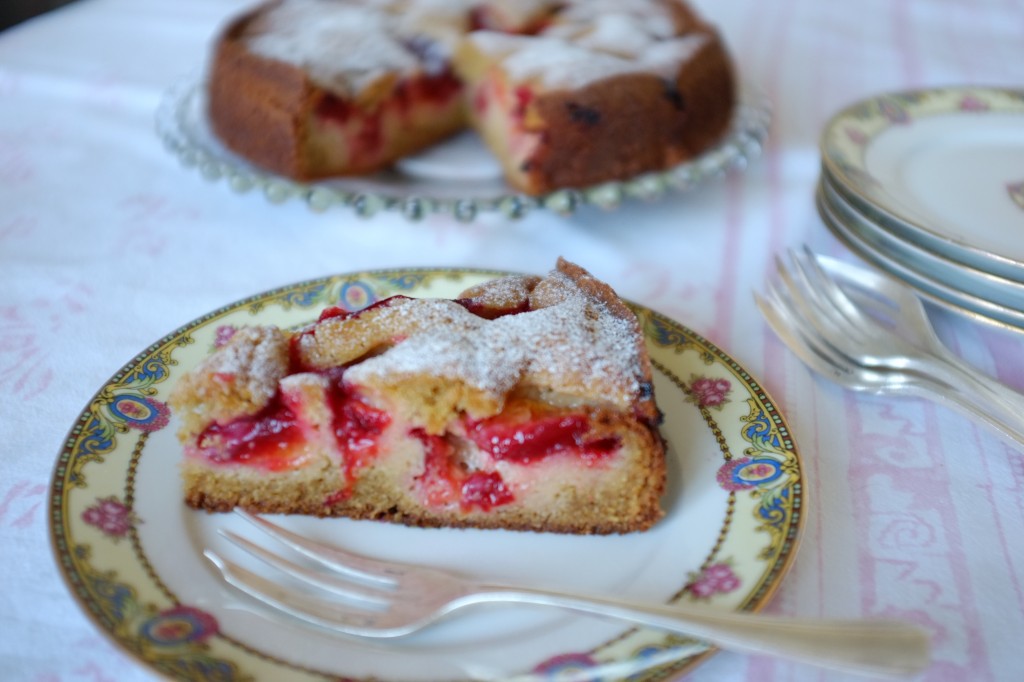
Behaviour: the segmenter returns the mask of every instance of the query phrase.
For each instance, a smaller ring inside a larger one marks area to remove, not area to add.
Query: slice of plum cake
[[[562,258],[546,277],[510,276],[475,286],[453,300],[391,297],[357,313],[328,307],[317,322],[295,332],[267,326],[240,329],[229,341],[179,381],[170,400],[181,425],[185,500],[190,506],[215,512],[240,506],[251,511],[387,520],[416,526],[495,528],[586,534],[622,533],[647,529],[663,515],[659,501],[665,485],[665,454],[651,380],[651,366],[637,318],[608,286]]]

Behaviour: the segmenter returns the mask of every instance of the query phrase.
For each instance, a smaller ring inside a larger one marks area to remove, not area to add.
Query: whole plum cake
[[[472,125],[502,164],[508,184],[528,194],[539,194],[566,187],[583,187],[670,167],[703,152],[725,134],[736,102],[733,66],[718,32],[681,0],[278,0],[257,6],[230,22],[215,41],[208,86],[210,123],[218,137],[233,151],[274,172],[300,180],[373,173]]]

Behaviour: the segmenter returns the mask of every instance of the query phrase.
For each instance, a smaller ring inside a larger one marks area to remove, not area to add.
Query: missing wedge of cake
[[[665,447],[657,427],[662,416],[655,405],[650,362],[637,318],[612,289],[575,264],[561,259],[546,277],[510,276],[471,287],[455,300],[390,297],[356,313],[328,307],[313,324],[295,331],[265,326],[244,328],[176,383],[171,398],[184,451],[182,467],[186,504],[198,509],[225,511],[237,506],[256,512],[376,519],[427,527],[464,527],[588,534],[624,533],[649,529],[663,514],[659,501],[665,486]]]

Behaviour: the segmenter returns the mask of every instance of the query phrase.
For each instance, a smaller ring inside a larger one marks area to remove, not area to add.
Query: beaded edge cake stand
[[[723,140],[697,157],[665,171],[645,173],[625,181],[608,182],[586,188],[564,189],[536,197],[517,192],[499,181],[491,189],[460,197],[437,191],[438,182],[422,183],[413,175],[389,173],[363,178],[299,183],[258,168],[224,148],[208,128],[205,115],[205,88],[201,78],[185,78],[166,92],[156,112],[156,130],[166,147],[187,167],[196,169],[205,179],[216,182],[223,180],[229,188],[238,193],[261,192],[273,205],[301,199],[313,211],[322,212],[341,207],[365,217],[391,212],[415,221],[432,214],[449,214],[462,223],[490,214],[517,220],[538,209],[568,215],[587,205],[610,211],[631,200],[655,201],[672,192],[685,192],[746,166],[760,155],[771,123],[771,104],[765,96],[748,87],[742,88],[732,122]]]

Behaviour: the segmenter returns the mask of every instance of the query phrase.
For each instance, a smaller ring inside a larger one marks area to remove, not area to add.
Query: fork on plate
[[[910,288],[886,276],[837,261],[822,261],[805,246],[801,251],[791,250],[787,260],[776,258],[777,281],[769,284],[764,295],[755,294],[755,301],[773,330],[810,369],[851,389],[878,394],[912,395],[938,401],[990,426],[1018,444],[1024,445],[1024,395],[980,372],[949,351],[935,333],[922,302]]]
[[[270,537],[317,564],[318,569],[299,564],[227,529],[219,532],[238,547],[276,569],[312,587],[300,590],[253,572],[208,549],[204,553],[228,583],[275,610],[337,633],[372,638],[390,638],[406,635],[426,627],[457,610],[479,604],[499,602],[547,606],[624,621],[689,636],[718,647],[791,659],[834,669],[881,676],[901,676],[919,673],[929,661],[928,634],[913,624],[884,620],[802,620],[725,611],[680,604],[645,604],[601,596],[568,594],[530,587],[488,584],[446,570],[374,559],[305,538],[251,513],[236,509],[236,513]]]

